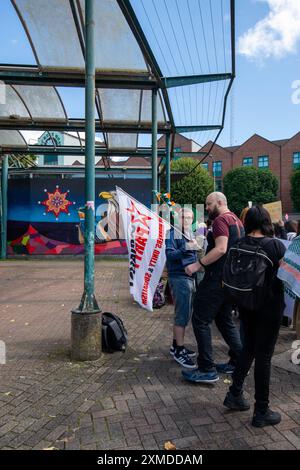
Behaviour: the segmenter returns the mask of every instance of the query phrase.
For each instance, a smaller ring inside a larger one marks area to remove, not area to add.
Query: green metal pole
[[[86,43],[86,85],[85,92],[86,142],[85,173],[85,246],[84,287],[86,294],[86,304],[87,310],[93,311],[94,305],[94,231],[95,209],[95,63],[94,52],[95,48],[94,33],[95,24],[94,17],[94,0],[86,0],[85,5]]]
[[[1,221],[1,259],[6,259],[7,251],[7,202],[8,180],[8,155],[4,155],[2,162],[1,183],[1,198],[2,202]]]
[[[85,51],[86,73],[85,102],[85,116],[86,124],[85,128],[86,140],[85,171],[85,230],[84,241],[85,249],[84,272],[84,291],[79,308],[72,312],[71,337],[71,356],[73,360],[88,361],[98,359],[101,355],[102,350],[101,341],[101,313],[94,294],[94,228],[95,216],[95,64],[94,53],[95,49],[94,38],[94,30],[95,26],[94,13],[95,0],[85,0]]]
[[[152,204],[155,205],[157,204],[157,196],[156,198],[157,190],[157,93],[157,89],[153,89],[152,92]]]
[[[170,163],[170,134],[167,134],[166,137],[166,190],[170,195],[171,189],[171,182]]]

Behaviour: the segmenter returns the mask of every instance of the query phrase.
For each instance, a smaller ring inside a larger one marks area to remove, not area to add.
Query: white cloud
[[[291,53],[295,53],[297,49],[297,44],[300,39],[300,0],[260,0],[268,3],[270,11],[265,18],[257,22],[255,26],[251,28],[242,36],[238,40],[238,52],[250,58],[258,59],[262,60],[270,57],[279,58]]]

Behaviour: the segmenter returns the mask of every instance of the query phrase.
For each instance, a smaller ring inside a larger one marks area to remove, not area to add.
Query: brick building
[[[191,139],[189,139],[184,136],[180,134],[176,134],[175,138],[174,147],[174,156],[176,159],[176,153],[179,152],[197,152],[202,149],[201,148],[201,147],[198,143]],[[165,137],[163,134],[158,140],[158,148],[165,148]]]
[[[300,168],[300,132],[289,139],[270,141],[265,138],[255,134],[239,146],[229,147],[222,147],[216,143],[211,153],[211,157],[207,157],[205,161],[202,165],[214,176],[216,190],[222,190],[222,181],[227,172],[234,168],[241,166],[255,166],[259,168],[268,168],[279,178],[279,186],[278,197],[282,202],[284,212],[294,212],[293,204],[290,195],[291,184],[290,183],[290,178],[292,171],[296,168]],[[200,151],[208,151],[212,142],[208,142]]]

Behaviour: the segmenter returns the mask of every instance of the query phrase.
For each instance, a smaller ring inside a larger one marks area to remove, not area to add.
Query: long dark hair
[[[269,213],[268,211],[261,206],[254,206],[249,209],[245,217],[245,224],[244,222],[245,233],[248,234],[255,230],[260,230],[264,236],[269,237],[274,237],[274,231]]]

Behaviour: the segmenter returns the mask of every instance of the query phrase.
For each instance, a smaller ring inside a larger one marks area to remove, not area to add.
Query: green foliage
[[[35,166],[37,159],[36,155],[32,155],[28,154],[30,155],[9,155],[8,162],[9,160],[9,167],[16,168],[29,168]]]
[[[183,176],[171,185],[171,198],[176,203],[181,205],[186,204],[190,204],[194,205],[199,204],[203,204],[208,194],[213,191],[213,180],[209,173],[199,165],[190,176],[183,177]],[[172,173],[188,173],[195,167],[198,162],[191,158],[181,158],[171,163],[171,169]]]
[[[240,167],[232,170],[226,174],[223,181],[224,192],[228,200],[229,209],[239,215],[243,208],[248,205],[248,201],[252,201],[253,205],[273,202],[277,200],[278,180],[276,176],[272,174],[270,170],[266,169],[259,169],[255,167]]]
[[[297,169],[292,173],[291,178],[291,196],[294,206],[296,210],[300,210],[300,169]]]

